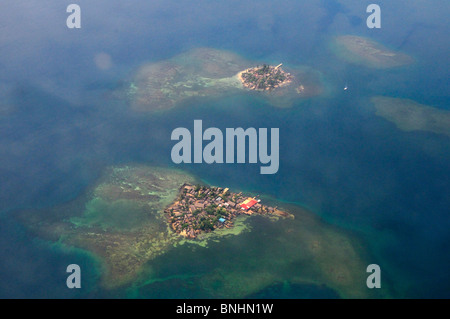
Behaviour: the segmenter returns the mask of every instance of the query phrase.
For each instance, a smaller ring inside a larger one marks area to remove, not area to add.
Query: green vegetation
[[[210,231],[214,230],[214,224],[212,220],[208,219],[201,219],[201,220],[198,225],[198,228],[204,231],[206,231],[210,230]]]
[[[216,212],[217,214],[217,215],[225,217],[228,216],[228,212],[222,207],[221,207],[219,208],[218,208]]]
[[[215,211],[215,209],[214,205],[211,205],[205,208],[205,212],[210,215],[214,215]]]

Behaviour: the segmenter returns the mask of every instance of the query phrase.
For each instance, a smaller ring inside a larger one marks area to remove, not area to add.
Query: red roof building
[[[244,202],[240,204],[241,208],[244,208],[242,209],[247,210],[257,203],[257,200],[256,200],[252,198],[247,198]]]

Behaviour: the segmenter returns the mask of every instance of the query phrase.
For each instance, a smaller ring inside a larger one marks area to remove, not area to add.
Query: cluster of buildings
[[[271,90],[288,83],[291,82],[292,76],[290,73],[288,73],[281,69],[282,64],[275,67],[267,65],[263,65],[262,67],[257,66],[257,67],[247,69],[240,73],[239,72],[239,77],[244,87],[248,89],[262,91]]]
[[[245,196],[241,193],[233,193],[227,188],[201,186],[197,185],[185,184],[180,187],[180,192],[176,201],[171,205],[165,209],[171,227],[175,232],[188,238],[195,238],[203,232],[208,232],[218,228],[229,228],[233,226],[233,219],[240,214],[259,214],[263,215],[270,214],[282,215],[286,213],[280,211],[275,208],[260,204],[260,199]]]

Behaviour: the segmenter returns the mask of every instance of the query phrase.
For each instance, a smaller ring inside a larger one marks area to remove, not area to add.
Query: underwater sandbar
[[[426,105],[420,104],[412,100],[406,99],[381,96],[371,97],[371,101],[374,105],[376,109],[376,114],[395,124],[400,129],[404,131],[425,131],[450,136],[450,111],[440,109]]]
[[[373,40],[363,37],[352,35],[336,36],[332,41],[332,49],[340,58],[348,62],[373,68],[382,69],[404,66],[413,63],[414,59],[406,54],[401,52],[392,50]]]

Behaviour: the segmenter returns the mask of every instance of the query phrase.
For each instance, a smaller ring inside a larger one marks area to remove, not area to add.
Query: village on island
[[[197,185],[196,186],[185,183],[180,188],[180,192],[177,200],[163,211],[167,214],[170,227],[177,233],[189,239],[193,239],[202,233],[206,232],[210,232],[216,229],[233,227],[233,221],[235,217],[242,214],[251,215],[255,214],[262,215],[269,215],[294,218],[294,216],[275,207],[266,206],[261,204],[261,200],[256,197],[248,197],[240,193],[231,193],[228,188],[212,187]]]
[[[282,63],[276,66],[272,66],[264,64],[263,66],[259,66],[247,69],[243,71],[238,73],[238,77],[242,83],[244,87],[251,90],[264,91],[271,90],[291,82],[293,76],[281,69]]]

